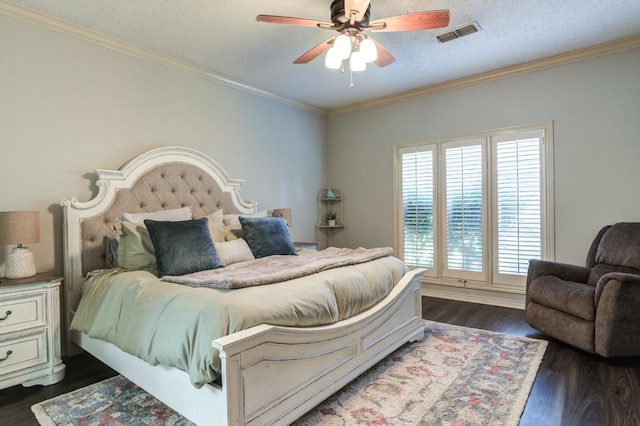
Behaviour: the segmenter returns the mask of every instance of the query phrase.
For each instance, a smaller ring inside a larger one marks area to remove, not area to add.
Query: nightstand
[[[19,279],[0,278],[0,389],[20,384],[26,386],[54,384],[63,379],[65,366],[61,359],[60,310],[60,288],[62,279],[49,273],[41,273],[29,278]]]

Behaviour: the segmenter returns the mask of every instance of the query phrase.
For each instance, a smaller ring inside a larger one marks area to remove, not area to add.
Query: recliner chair
[[[526,318],[529,325],[554,338],[586,351],[606,357],[640,356],[640,223],[618,223],[603,227],[593,241],[588,253],[585,267],[541,260],[530,260],[526,288]]]

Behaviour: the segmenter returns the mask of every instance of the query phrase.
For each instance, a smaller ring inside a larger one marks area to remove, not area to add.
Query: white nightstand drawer
[[[48,362],[46,347],[46,330],[42,330],[36,333],[28,335],[21,335],[17,337],[8,339],[0,343],[0,375],[1,375],[46,363]]]
[[[17,330],[21,330],[46,324],[46,314],[45,310],[46,302],[46,292],[30,292],[25,294],[17,295],[14,297],[11,296],[0,299],[0,333],[5,333]]]

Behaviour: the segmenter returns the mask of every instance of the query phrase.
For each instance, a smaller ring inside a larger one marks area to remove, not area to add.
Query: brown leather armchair
[[[541,260],[530,260],[526,288],[526,319],[531,326],[552,337],[589,352],[596,353],[605,357],[640,356],[640,223],[618,223],[602,228],[593,241],[588,253],[585,267]]]

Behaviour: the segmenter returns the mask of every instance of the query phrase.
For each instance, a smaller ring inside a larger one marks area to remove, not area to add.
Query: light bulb
[[[344,34],[340,34],[335,40],[333,46],[338,54],[341,60],[347,59],[351,53],[351,42],[350,37]]]
[[[362,52],[358,51],[355,51],[351,54],[350,59],[350,69],[353,71],[364,71],[366,68],[366,63],[363,56]]]
[[[362,54],[364,58],[365,62],[369,63],[374,62],[377,58],[377,50],[375,44],[372,40],[367,38],[360,43],[360,49],[359,49]]]
[[[342,64],[342,60],[339,56],[337,51],[336,51],[335,47],[331,47],[327,52],[326,56],[325,57],[325,65],[327,68],[334,69],[338,69],[340,68]]]

